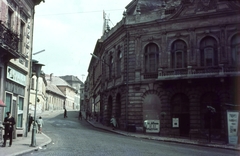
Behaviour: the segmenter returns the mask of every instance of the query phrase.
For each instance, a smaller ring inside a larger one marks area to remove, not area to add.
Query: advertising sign
[[[144,123],[144,125],[146,129],[146,133],[159,133],[160,131],[160,120],[145,120]]]
[[[227,111],[227,115],[228,131],[228,143],[232,145],[237,145],[238,143],[238,128],[239,116],[239,112],[235,111]]]
[[[178,128],[179,126],[179,118],[172,118],[172,127],[174,128]]]

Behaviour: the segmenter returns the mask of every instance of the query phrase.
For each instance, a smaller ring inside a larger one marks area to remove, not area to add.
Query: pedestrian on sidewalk
[[[82,120],[82,114],[80,110],[79,113],[78,120]]]
[[[112,126],[113,131],[117,126],[117,122],[115,117],[113,115],[110,121],[110,122]]]
[[[38,127],[38,133],[40,133],[41,135],[42,131],[43,123],[44,123],[42,118],[41,115],[37,121]]]
[[[10,141],[9,143],[9,147],[11,147],[12,143],[12,134],[14,129],[15,121],[14,117],[12,117],[10,112],[5,113],[7,114],[7,117],[5,117],[3,124],[5,126],[4,133],[4,142],[2,146],[5,147],[6,145],[6,141],[8,137]]]
[[[65,107],[64,110],[64,118],[67,118],[67,111]]]
[[[29,114],[28,125],[28,132],[30,132],[30,129],[33,121],[34,121],[32,116],[30,112]]]

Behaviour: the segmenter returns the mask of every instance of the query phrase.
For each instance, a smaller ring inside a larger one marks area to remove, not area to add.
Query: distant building
[[[63,93],[65,97],[65,101],[63,101],[63,105],[62,106],[68,110],[72,110],[75,109],[75,100],[77,92],[78,91],[74,88],[68,83],[63,79],[59,77],[55,76],[52,75],[54,74],[49,74],[51,75],[46,75],[45,77],[48,83],[52,83],[50,84],[57,86],[59,90]]]
[[[35,101],[37,101],[36,110],[36,114],[44,112],[46,109],[46,102],[47,98],[46,93],[47,82],[45,78],[45,74],[43,72],[38,79],[38,83],[37,100],[36,97],[36,91],[37,81],[37,77],[34,75],[33,75],[31,83],[31,88],[29,104],[29,113],[34,114],[35,106]]]
[[[64,106],[63,105],[66,98],[66,97],[56,85],[49,80],[51,79],[48,79],[47,83],[46,94],[47,100],[46,98],[46,103],[45,110],[51,111],[54,110],[63,110]]]
[[[69,75],[65,75],[67,76],[61,76],[59,77],[63,79],[75,89],[77,90],[74,102],[74,109],[78,109],[78,110],[80,109],[81,99],[82,101],[81,96],[83,82],[80,80],[79,79],[77,76]]]
[[[105,125],[109,125],[111,116],[114,115],[117,119],[121,129],[130,131],[143,130],[145,120],[153,120],[160,121],[161,135],[189,136],[197,132],[199,136],[203,138],[207,136],[210,128],[215,139],[224,140],[227,134],[226,110],[239,110],[239,76],[240,72],[239,68],[240,24],[240,1],[210,0],[206,1],[188,0],[132,0],[126,7],[123,18],[116,26],[105,32],[97,42],[93,54],[99,58],[92,57],[88,70],[88,77],[85,88],[87,92],[85,97],[90,100],[88,107],[92,107],[92,103],[100,105],[101,122]]]

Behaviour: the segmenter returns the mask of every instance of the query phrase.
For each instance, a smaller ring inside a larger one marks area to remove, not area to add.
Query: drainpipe
[[[125,112],[125,121],[126,131],[128,127],[128,110],[129,96],[128,97],[129,91],[129,81],[128,83],[129,79],[129,72],[128,74],[129,70],[128,72],[129,68],[129,59],[128,61],[129,57],[129,33],[127,30],[126,33],[127,41],[126,46],[127,46],[126,49],[127,53],[126,51],[126,65],[127,63],[126,70],[126,97]]]

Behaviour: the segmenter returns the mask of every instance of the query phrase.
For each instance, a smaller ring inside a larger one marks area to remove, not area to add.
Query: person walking
[[[38,127],[38,133],[40,133],[41,135],[42,131],[43,123],[44,123],[42,118],[41,115],[37,121]]]
[[[110,122],[112,126],[113,131],[117,126],[117,122],[115,117],[113,115],[110,121]]]
[[[9,147],[11,147],[12,143],[12,134],[14,129],[15,121],[14,117],[12,117],[10,112],[5,113],[7,114],[7,118],[6,116],[4,119],[3,125],[5,126],[4,133],[4,142],[2,146],[3,147],[7,146],[6,145],[6,141],[9,136],[10,143],[9,141]]]
[[[64,118],[67,118],[67,111],[65,107],[64,110]]]
[[[28,132],[30,132],[30,129],[33,121],[34,121],[32,116],[30,112],[29,114],[28,123]]]
[[[82,120],[82,114],[80,110],[79,113],[78,120]]]

